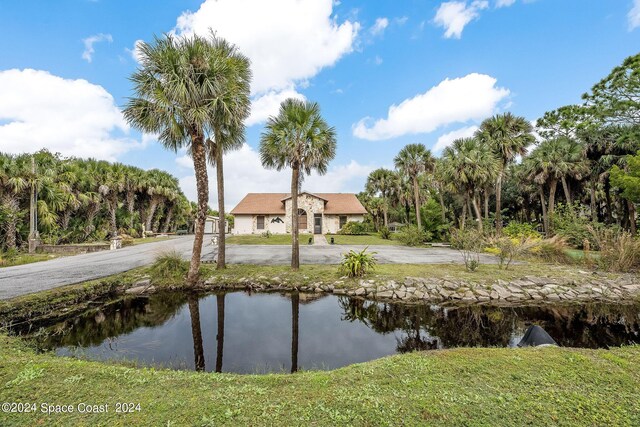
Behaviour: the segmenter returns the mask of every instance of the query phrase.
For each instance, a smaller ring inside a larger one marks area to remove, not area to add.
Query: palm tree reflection
[[[224,337],[225,306],[225,294],[216,294],[217,304],[217,333],[216,338],[217,344],[216,361],[215,372],[222,372],[223,357]]]
[[[198,371],[205,371],[205,362],[201,326],[200,321],[199,302],[197,297],[191,294],[188,298],[188,303],[190,315],[194,350],[194,359],[195,369]]]

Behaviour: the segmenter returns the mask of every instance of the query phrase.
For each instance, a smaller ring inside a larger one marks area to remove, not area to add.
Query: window
[[[259,230],[263,230],[265,227],[265,217],[261,215],[259,216],[257,216],[257,229]]]
[[[347,216],[345,215],[343,216],[339,216],[339,228],[341,229],[347,222]]]

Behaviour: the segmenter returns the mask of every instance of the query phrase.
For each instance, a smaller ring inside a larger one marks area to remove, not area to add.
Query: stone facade
[[[298,210],[304,210],[307,214],[307,229],[305,230],[300,229],[300,233],[313,233],[314,221],[314,213],[324,213],[324,201],[316,197],[313,197],[306,193],[302,193],[298,198]],[[292,199],[285,200],[285,212],[286,210],[285,222],[286,232],[291,234],[292,214],[291,207],[292,203]]]

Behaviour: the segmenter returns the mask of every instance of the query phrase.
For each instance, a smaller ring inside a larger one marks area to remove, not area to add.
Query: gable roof
[[[274,214],[285,215],[285,205],[284,201],[290,198],[290,193],[249,193],[231,210],[230,214],[235,215],[258,215]],[[353,193],[315,193],[301,192],[300,194],[307,194],[325,200],[324,214],[363,214],[368,213]]]

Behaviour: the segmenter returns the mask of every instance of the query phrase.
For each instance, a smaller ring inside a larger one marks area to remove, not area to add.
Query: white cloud
[[[380,18],[377,18],[374,24],[370,29],[371,34],[375,36],[375,35],[379,35],[382,34],[389,24],[389,22],[388,18],[384,17]]]
[[[424,93],[403,101],[398,105],[393,105],[389,108],[387,118],[375,120],[369,117],[362,119],[353,126],[353,134],[357,137],[369,140],[383,140],[410,134],[429,133],[440,127],[454,123],[464,123],[469,121],[482,119],[490,115],[496,110],[498,103],[507,97],[510,93],[508,89],[496,86],[497,80],[493,77],[482,74],[473,73],[464,77],[444,80]]]
[[[324,68],[334,65],[342,56],[351,52],[359,27],[359,23],[346,20],[340,24],[332,12],[333,4],[332,0],[281,0],[274,2],[259,0],[205,0],[196,12],[185,12],[178,18],[175,32],[179,34],[207,34],[210,27],[218,34],[238,46],[242,52],[251,59],[253,75],[252,90],[254,95],[272,91],[277,91],[292,87],[296,83],[313,77]]]
[[[280,91],[270,91],[253,98],[251,109],[251,114],[244,123],[249,126],[266,121],[269,116],[277,114],[281,102],[288,98],[294,98],[304,100],[305,98],[302,94],[298,93],[294,88],[290,88]]]
[[[444,36],[447,38],[460,38],[462,34],[464,27],[473,20],[478,18],[481,10],[488,8],[489,4],[487,0],[474,0],[469,4],[465,1],[455,1],[445,2],[441,4],[436,13],[434,21],[437,25],[442,27],[446,30]]]
[[[635,30],[633,29],[640,27],[640,0],[634,0],[633,5],[627,16],[628,19],[629,31]]]
[[[145,145],[127,136],[129,127],[115,103],[113,97],[102,87],[81,79],[77,80],[64,79],[44,71],[29,69],[21,70],[13,69],[0,72],[0,152],[19,153],[36,151],[43,148],[69,156],[90,157],[113,160],[119,155],[132,149]]]
[[[140,46],[142,42],[144,41],[139,39],[134,42],[132,49],[125,48],[125,49],[137,63],[140,63],[141,57],[140,50]]]
[[[451,145],[456,139],[463,138],[472,137],[477,130],[478,130],[478,126],[474,125],[472,126],[464,127],[447,133],[440,136],[437,141],[432,150],[434,153],[438,153],[442,152],[445,148]]]
[[[383,59],[378,55],[376,55],[374,59],[374,63],[377,65],[381,65],[383,63]]]
[[[495,8],[507,7],[511,6],[517,1],[515,0],[496,0]]]
[[[263,168],[260,159],[259,152],[245,143],[241,149],[225,154],[225,183],[233,182],[233,186],[225,185],[225,203],[227,212],[231,209],[249,192],[289,192],[290,188],[291,172],[288,168],[282,171],[271,170]],[[364,166],[353,160],[349,163],[332,167],[324,176],[320,176],[315,173],[305,178],[302,186],[304,190],[315,192],[358,192],[362,189],[367,176],[375,168],[371,166]],[[191,174],[180,179],[181,189],[190,200],[197,200],[195,175]],[[217,198],[215,178],[215,169],[209,169],[210,205],[215,208],[217,204]],[[177,165],[187,168],[192,168],[192,161],[187,155],[176,158]]]
[[[85,48],[82,54],[82,58],[91,64],[93,54],[95,50],[93,46],[96,43],[106,41],[110,43],[114,41],[110,34],[105,34],[101,33],[89,37],[82,40]]]

